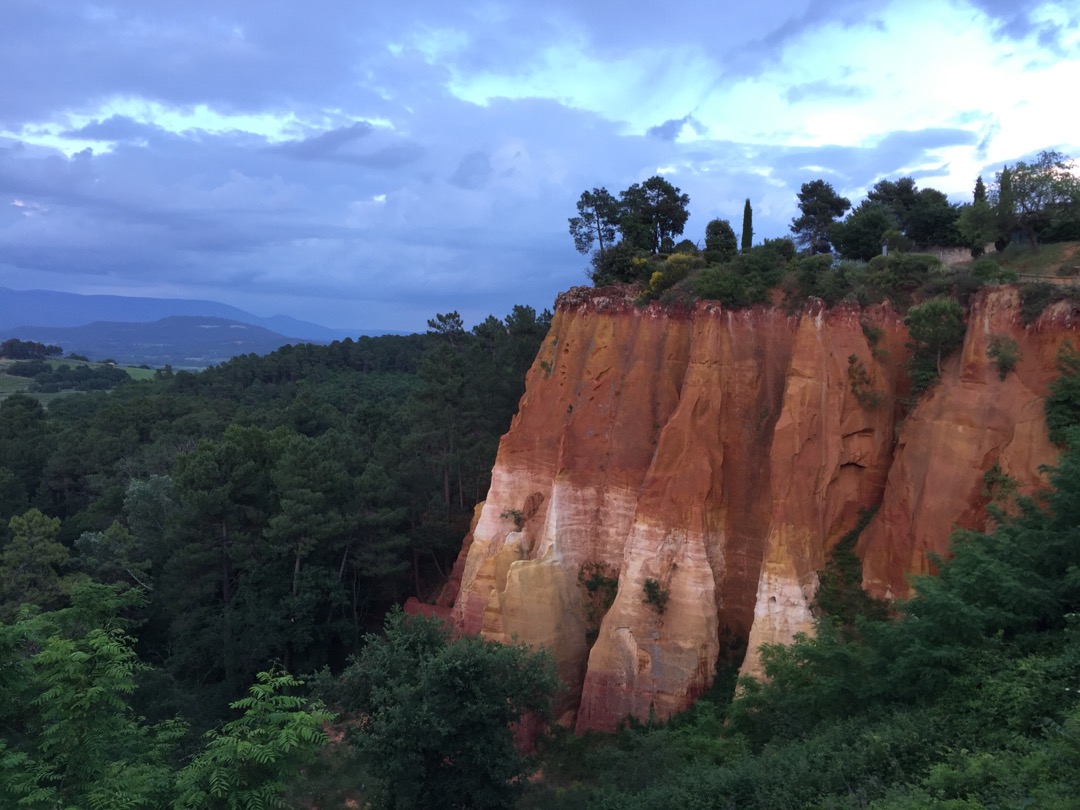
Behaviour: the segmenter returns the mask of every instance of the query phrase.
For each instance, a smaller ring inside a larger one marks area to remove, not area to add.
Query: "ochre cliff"
[[[1008,287],[985,291],[972,303],[964,349],[946,362],[938,385],[905,414],[907,335],[900,316],[886,304],[863,309],[809,304],[797,315],[770,308],[730,311],[706,301],[692,309],[635,305],[626,290],[577,288],[559,297],[552,327],[529,374],[519,411],[500,446],[487,500],[480,510],[444,601],[459,628],[501,640],[518,639],[550,649],[568,686],[563,722],[581,729],[611,729],[627,715],[665,717],[688,706],[711,682],[717,668],[748,649],[742,671],[759,673],[758,645],[790,641],[796,633],[812,629],[811,601],[829,549],[856,524],[863,509],[879,508],[858,542],[866,587],[878,596],[905,596],[908,573],[928,571],[930,552],[944,553],[953,526],[981,528],[987,519],[983,474],[996,464],[1028,490],[1040,484],[1039,467],[1056,459],[1043,422],[1042,400],[1054,375],[1057,349],[1077,328],[1067,304],[1060,303],[1027,328],[1020,323],[1017,293]],[[994,336],[1012,337],[1020,347],[1020,362],[1003,382],[986,352]],[[613,602],[604,613],[601,589],[592,595],[582,581],[594,573],[618,580]],[[645,599],[647,581],[668,598],[663,610]]]

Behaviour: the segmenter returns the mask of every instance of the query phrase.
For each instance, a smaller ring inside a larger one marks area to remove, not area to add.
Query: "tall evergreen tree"
[[[985,184],[981,176],[981,174],[977,179],[974,190],[973,195],[975,203],[986,202],[987,198],[987,192]]]
[[[706,260],[726,262],[734,258],[737,253],[737,246],[736,237],[733,229],[728,221],[717,218],[712,220],[707,224],[705,232],[705,250],[707,254]]]
[[[741,252],[745,254],[751,249],[753,239],[752,216],[752,210],[749,198],[745,201],[743,216],[741,238]]]
[[[996,205],[998,225],[998,238],[995,243],[997,249],[1002,250],[1009,244],[1016,226],[1015,201],[1012,190],[1012,170],[1006,165],[998,176]]]

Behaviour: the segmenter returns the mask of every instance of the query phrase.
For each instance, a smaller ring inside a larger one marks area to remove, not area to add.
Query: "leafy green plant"
[[[1020,357],[1019,345],[1017,341],[1007,336],[993,336],[989,342],[987,354],[998,370],[1000,380],[1005,380],[1009,372],[1013,371]]]
[[[1049,393],[1044,402],[1046,421],[1051,441],[1060,446],[1064,446],[1068,440],[1067,429],[1080,425],[1080,354],[1067,339],[1060,348],[1056,359],[1059,375],[1050,385]]]
[[[913,352],[911,370],[913,388],[916,393],[924,390],[933,379],[927,379],[926,367],[928,359],[933,359],[936,376],[941,377],[941,358],[962,344],[964,335],[963,310],[957,302],[947,298],[936,298],[912,308],[904,320],[912,340]]]
[[[1024,324],[1029,325],[1036,320],[1046,307],[1055,299],[1055,286],[1046,282],[1033,282],[1021,285],[1019,290],[1021,301],[1021,317]]]
[[[983,496],[997,502],[1005,501],[1016,492],[1018,483],[1015,479],[1004,473],[999,463],[995,462],[983,475]]]
[[[611,572],[605,564],[597,562],[587,562],[582,565],[578,573],[578,581],[585,589],[587,593],[585,601],[586,619],[586,635],[590,643],[596,639],[601,622],[615,600],[618,589],[618,572]]]
[[[811,605],[812,612],[833,622],[847,634],[851,634],[859,617],[877,620],[885,619],[888,614],[887,606],[883,601],[873,598],[863,590],[862,583],[863,574],[861,561],[854,551],[856,542],[877,511],[876,507],[861,510],[856,525],[840,539],[830,552],[824,568],[818,572],[818,587]]]
[[[880,406],[883,401],[883,395],[872,388],[872,380],[865,366],[854,353],[848,357],[848,366],[847,373],[851,392],[858,402],[865,408],[872,410]]]
[[[643,601],[651,606],[658,614],[663,615],[666,610],[670,595],[669,591],[663,587],[661,583],[656,579],[652,578],[646,578],[643,584],[644,597]]]
[[[525,517],[523,511],[516,509],[509,509],[502,512],[499,516],[503,519],[511,520],[517,529],[521,530],[525,522]]]

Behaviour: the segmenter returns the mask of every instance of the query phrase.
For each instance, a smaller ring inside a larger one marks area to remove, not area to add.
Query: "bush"
[[[1024,324],[1029,325],[1037,319],[1045,309],[1055,298],[1055,286],[1046,282],[1033,282],[1024,284],[1019,289],[1021,301],[1021,317]]]
[[[651,578],[646,578],[643,584],[644,597],[643,601],[655,609],[658,614],[662,615],[666,610],[670,594],[661,584],[658,580]]]
[[[1068,429],[1080,425],[1080,352],[1077,352],[1069,341],[1065,341],[1057,354],[1057,368],[1060,374],[1050,385],[1050,391],[1044,402],[1045,415],[1051,441],[1060,446],[1066,445]]]
[[[1000,380],[1004,381],[1010,371],[1014,369],[1020,356],[1018,343],[1012,338],[1005,336],[993,336],[989,342],[988,351],[988,356],[995,365],[998,371]]]
[[[868,263],[871,272],[891,275],[894,282],[890,285],[893,289],[908,290],[915,290],[925,283],[932,273],[940,271],[943,266],[939,259],[927,254],[911,254],[897,253],[886,256],[877,256]]]
[[[972,275],[986,283],[998,284],[1003,283],[1015,283],[1020,278],[1014,270],[1001,267],[995,260],[984,258],[975,262],[971,270]]]

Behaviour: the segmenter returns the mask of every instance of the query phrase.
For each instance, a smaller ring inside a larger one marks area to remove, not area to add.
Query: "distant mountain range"
[[[406,334],[383,330],[337,330],[282,315],[267,318],[259,317],[238,308],[215,301],[102,295],[85,295],[48,291],[17,291],[0,287],[0,329],[9,332],[12,328],[25,326],[68,327],[81,326],[100,321],[119,323],[146,323],[176,316],[209,316],[262,327],[276,333],[314,341],[330,341],[362,335]]]
[[[61,346],[66,354],[74,353],[96,360],[111,359],[122,365],[149,365],[155,367],[170,365],[176,368],[202,368],[221,363],[240,354],[268,354],[287,344],[315,342],[283,336],[262,327],[222,318],[179,316],[146,323],[99,322],[73,327],[19,327],[15,329],[0,329],[0,339],[15,338]]]
[[[46,291],[16,291],[0,287],[0,341],[11,337],[62,346],[66,353],[81,354],[95,360],[110,358],[122,364],[198,368],[219,363],[243,353],[267,354],[286,344],[305,342],[324,343],[361,335],[400,334],[383,330],[347,332],[280,315],[268,318],[259,317],[235,307],[211,301],[77,294]]]

